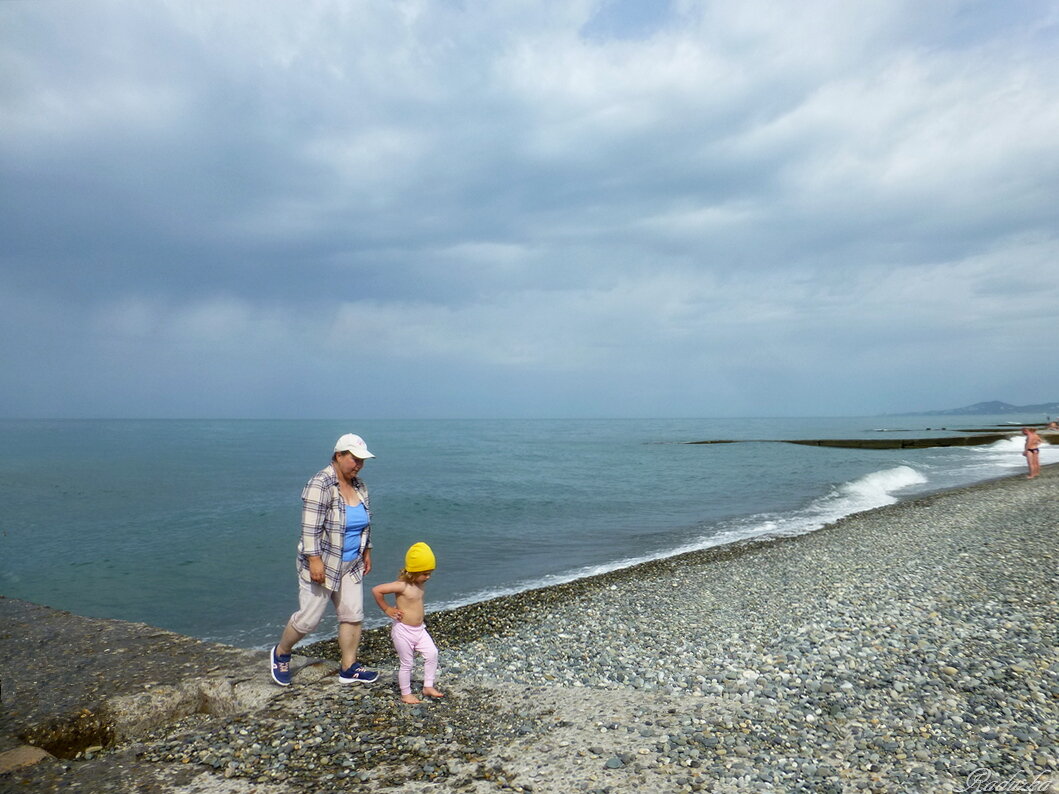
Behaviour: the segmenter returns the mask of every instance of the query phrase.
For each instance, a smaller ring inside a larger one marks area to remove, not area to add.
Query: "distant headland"
[[[1017,406],[1001,401],[989,401],[959,408],[940,410],[908,412],[893,414],[884,414],[888,416],[932,416],[965,415],[1025,414],[1042,413],[1051,416],[1059,415],[1059,402]]]

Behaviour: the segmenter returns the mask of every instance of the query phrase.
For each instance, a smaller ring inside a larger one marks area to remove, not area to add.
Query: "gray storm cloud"
[[[1053,354],[1059,290],[1059,85],[1057,15],[1043,4],[1011,3],[1002,15],[976,4],[808,2],[785,12],[768,3],[673,2],[651,6],[619,2],[460,4],[446,2],[171,3],[92,1],[0,4],[0,355],[4,360],[0,416],[324,416],[335,409],[328,395],[356,388],[355,410],[369,416],[601,415],[710,415],[872,413],[1002,398],[1017,403],[1055,399],[1059,378],[1039,364]]]

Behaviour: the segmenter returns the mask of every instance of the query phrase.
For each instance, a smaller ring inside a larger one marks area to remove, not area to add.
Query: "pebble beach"
[[[341,686],[333,676],[280,690],[264,707],[232,716],[194,715],[84,759],[55,764],[49,774],[69,785],[78,766],[100,761],[151,781],[143,790],[279,794],[296,791],[769,792],[852,792],[1059,791],[1059,471],[1049,466],[1036,481],[1015,476],[854,515],[809,535],[716,548],[427,616],[442,657],[438,686],[449,695],[411,708],[396,703],[395,662],[385,630],[368,632],[360,656],[384,675],[373,687]],[[5,780],[14,791],[35,780],[44,791],[54,778],[23,771]],[[298,649],[307,658],[337,658],[333,641]]]

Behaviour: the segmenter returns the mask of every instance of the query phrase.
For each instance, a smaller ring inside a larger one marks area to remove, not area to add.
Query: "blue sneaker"
[[[339,682],[344,684],[361,683],[373,683],[378,679],[379,673],[365,668],[358,662],[354,662],[349,668],[340,670],[339,677]]]
[[[291,682],[290,663],[291,655],[278,655],[277,650],[278,646],[274,646],[271,652],[271,676],[274,682],[281,686],[289,686]]]

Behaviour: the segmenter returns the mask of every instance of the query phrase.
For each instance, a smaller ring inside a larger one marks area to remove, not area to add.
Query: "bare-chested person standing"
[[[1039,449],[1042,441],[1035,428],[1029,427],[1024,427],[1021,432],[1026,436],[1023,455],[1026,457],[1029,471],[1028,478],[1034,478],[1038,476],[1040,472],[1040,454]]]
[[[411,674],[414,663],[414,655],[417,651],[424,656],[424,679],[422,691],[424,695],[437,698],[445,695],[434,687],[438,657],[438,651],[426,628],[424,620],[425,614],[424,589],[435,568],[435,557],[428,544],[420,542],[413,545],[406,554],[405,568],[400,572],[398,580],[390,583],[374,586],[372,593],[379,607],[394,621],[391,628],[391,636],[400,661],[398,680],[401,693],[401,701],[408,704],[417,704],[421,702],[411,691]],[[390,606],[384,596],[394,594],[396,606]]]

